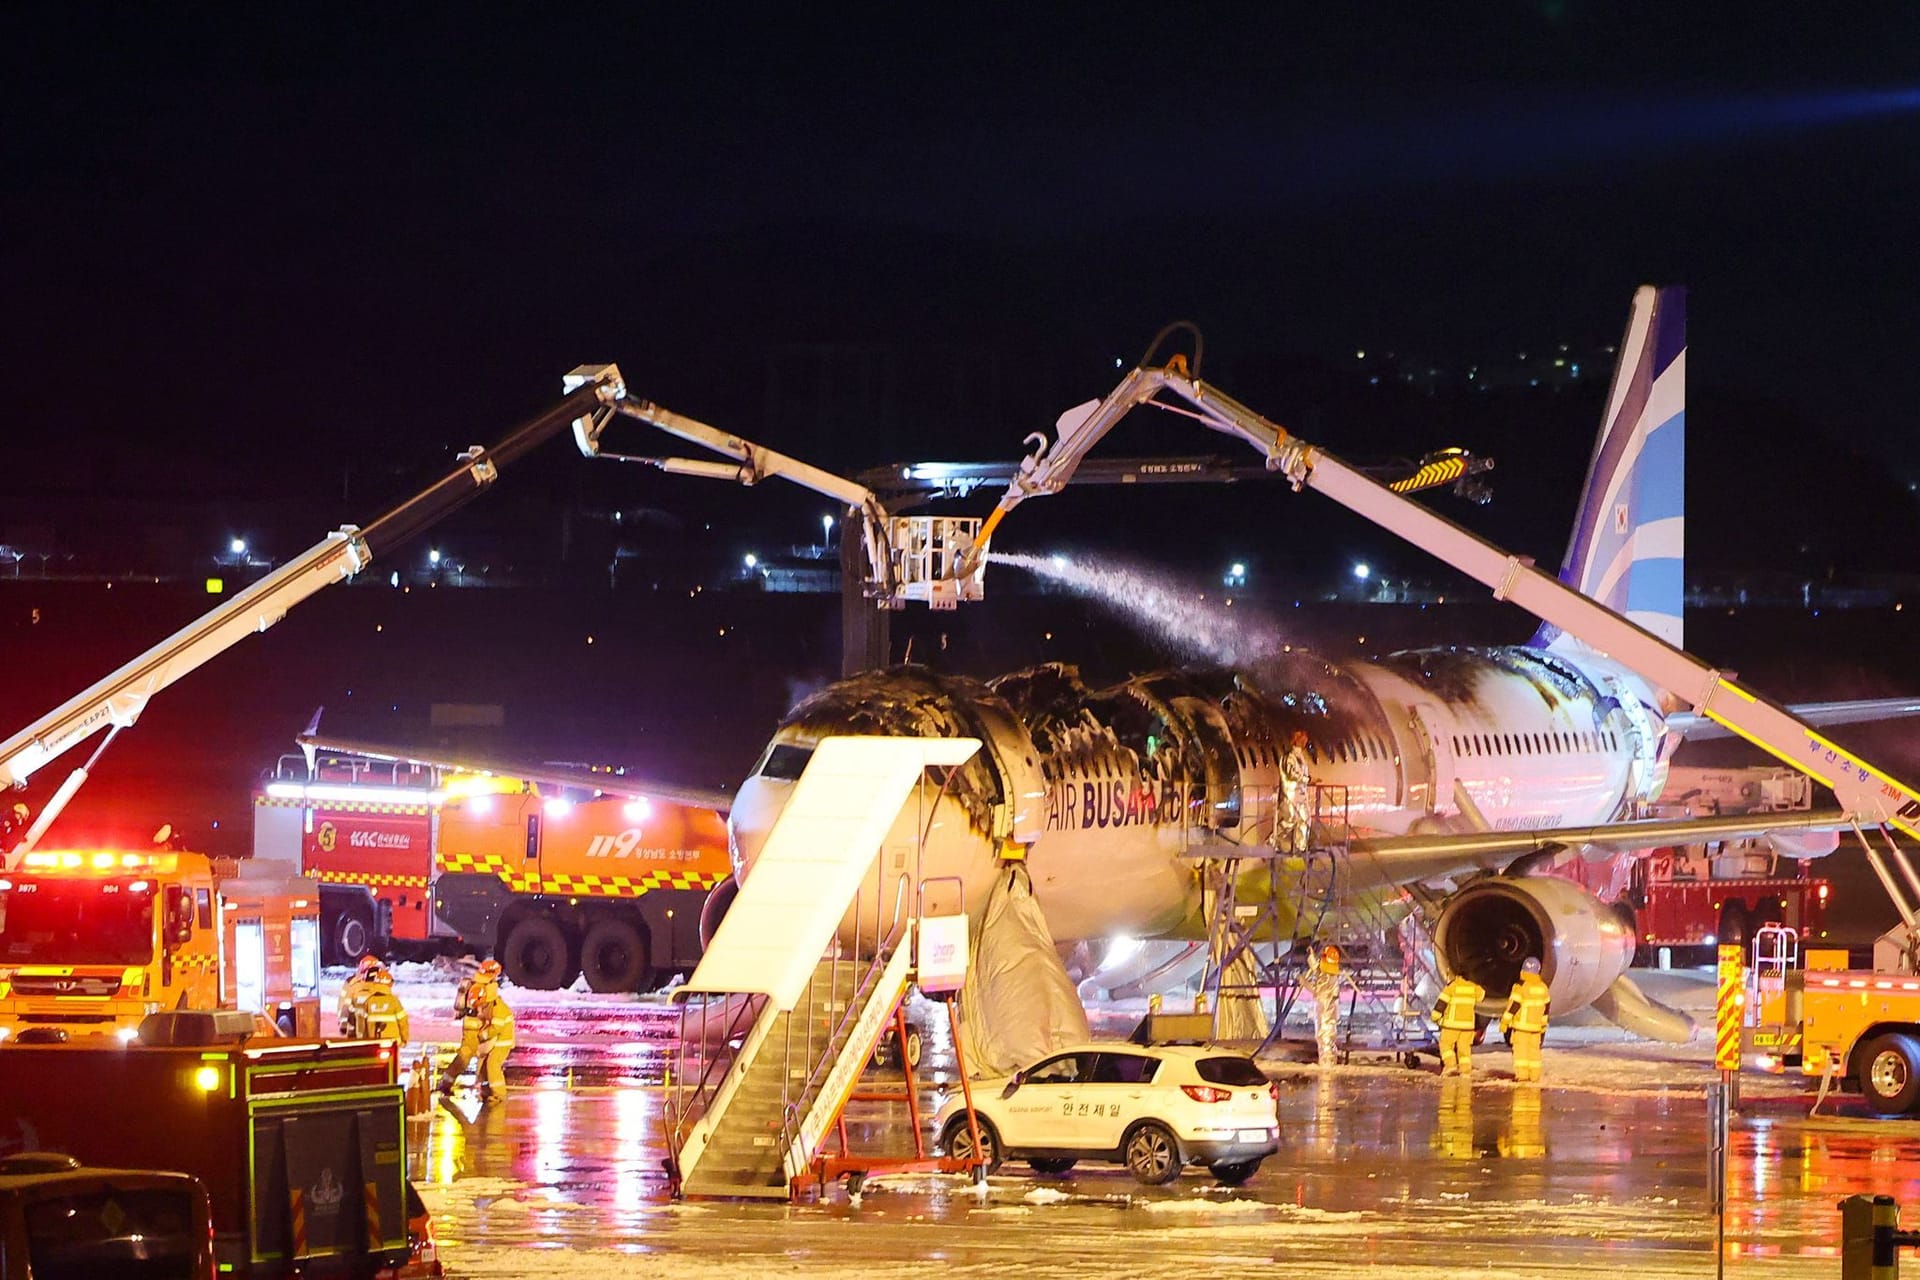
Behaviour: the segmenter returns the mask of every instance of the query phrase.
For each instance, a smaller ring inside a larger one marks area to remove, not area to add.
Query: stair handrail
[[[813,1054],[811,1018],[809,1022],[807,1050],[812,1059],[812,1069],[797,1094],[789,1093],[784,1099],[781,1123],[781,1148],[784,1159],[798,1142],[803,1110],[846,1045],[835,1046],[858,1018],[901,940],[905,928],[910,922],[905,916],[905,905],[912,877],[904,871],[897,875],[894,911],[884,939],[880,938],[878,912],[876,902],[874,955],[865,972],[860,975],[839,1018],[827,1035],[819,1053]],[[859,939],[859,913],[856,905],[856,964]],[[883,881],[876,876],[876,900],[883,889]]]
[[[679,1157],[691,1130],[721,1088],[738,1057],[728,1050],[735,1036],[752,1027],[768,1001],[749,993],[703,993],[700,1006],[698,1044],[701,1048],[702,1069],[697,1080],[688,1085],[687,1046],[693,1038],[686,1035],[687,1001],[681,1001],[681,1033],[676,1051],[680,1070],[676,1072],[674,1089],[668,1093],[666,1122],[671,1153],[677,1169]],[[716,997],[725,1008],[736,994],[745,996],[733,1008],[717,1041],[709,1033],[709,1014]]]

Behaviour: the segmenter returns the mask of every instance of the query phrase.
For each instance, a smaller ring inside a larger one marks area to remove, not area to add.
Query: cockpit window
[[[768,752],[759,771],[760,776],[772,779],[792,781],[798,779],[806,767],[813,753],[813,748],[787,744],[775,744]]]

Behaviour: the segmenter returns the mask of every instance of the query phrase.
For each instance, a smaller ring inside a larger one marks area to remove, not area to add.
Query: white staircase
[[[807,1167],[850,1093],[910,980],[915,895],[910,871],[888,878],[876,869],[882,843],[927,766],[963,764],[979,747],[978,740],[850,737],[825,739],[816,749],[693,977],[675,997],[683,1001],[682,1034],[668,1126],[679,1190],[686,1196],[788,1197],[793,1178]]]

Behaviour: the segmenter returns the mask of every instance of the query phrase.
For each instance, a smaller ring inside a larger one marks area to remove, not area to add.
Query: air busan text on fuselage
[[[1540,957],[1560,1011],[1602,1000],[1616,1013],[1645,1005],[1617,988],[1635,947],[1629,920],[1567,878],[1501,874],[1518,856],[1500,833],[1592,827],[1628,818],[1659,795],[1679,733],[1667,721],[1660,692],[1618,664],[1564,636],[1543,632],[1526,646],[1411,650],[1368,661],[1337,662],[1296,649],[1236,670],[1161,672],[1090,690],[1072,667],[1053,663],[984,682],[909,666],[867,673],[828,687],[791,711],[732,805],[730,828],[736,875],[744,877],[817,742],[838,734],[978,737],[985,746],[966,766],[928,779],[883,846],[875,875],[958,879],[969,912],[979,912],[1004,854],[1023,848],[1037,901],[1056,940],[1203,935],[1200,854],[1273,841],[1287,745],[1303,733],[1316,802],[1315,842],[1366,849],[1349,860],[1352,889],[1384,893],[1419,883],[1449,895],[1434,929],[1441,966],[1504,993],[1529,955]],[[1680,641],[1685,347],[1682,291],[1646,289],[1638,292],[1561,576],[1573,586],[1676,644]],[[1684,1018],[1652,1032],[1685,1035]],[[1250,875],[1241,898],[1261,890]]]

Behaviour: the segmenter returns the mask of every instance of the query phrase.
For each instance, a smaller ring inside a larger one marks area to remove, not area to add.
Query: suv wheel
[[[969,1129],[966,1116],[962,1114],[949,1122],[943,1134],[942,1144],[948,1155],[971,1163],[974,1158],[973,1136]],[[986,1173],[991,1174],[997,1171],[1002,1161],[1000,1145],[997,1135],[989,1122],[984,1118],[976,1117],[980,1143],[980,1155]]]
[[[1163,1185],[1177,1179],[1183,1165],[1175,1138],[1165,1127],[1155,1122],[1146,1122],[1135,1129],[1127,1138],[1123,1150],[1125,1164],[1137,1181],[1144,1185]]]

